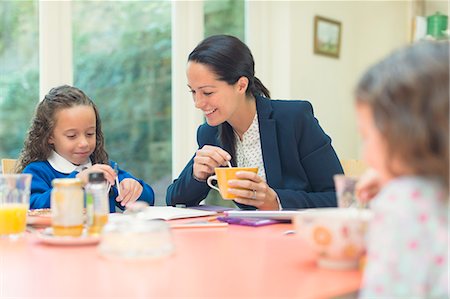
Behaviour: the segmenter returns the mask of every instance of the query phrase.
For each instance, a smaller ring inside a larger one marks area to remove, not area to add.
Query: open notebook
[[[187,208],[181,208],[166,206],[151,206],[153,207],[148,207],[138,216],[147,219],[160,219],[167,220],[196,217],[207,216],[218,214],[214,211],[199,210]]]

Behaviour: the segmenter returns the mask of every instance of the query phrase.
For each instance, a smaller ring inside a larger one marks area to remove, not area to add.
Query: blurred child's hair
[[[449,181],[449,42],[426,42],[418,43],[408,47],[398,50],[368,70],[358,84],[355,92],[357,104],[368,104],[373,114],[375,125],[386,141],[390,158],[399,159],[415,172],[413,174],[440,178],[448,189]],[[388,168],[391,161],[386,161]]]
[[[77,88],[66,85],[52,88],[42,101],[38,104],[24,143],[17,165],[16,171],[20,172],[30,163],[36,161],[46,161],[54,147],[47,142],[53,132],[55,125],[55,114],[60,110],[82,105],[91,106],[95,112],[96,120],[96,147],[90,158],[93,164],[98,163],[108,163],[108,155],[105,149],[104,143],[104,139],[101,127],[101,122],[97,108],[90,98],[84,92]]]

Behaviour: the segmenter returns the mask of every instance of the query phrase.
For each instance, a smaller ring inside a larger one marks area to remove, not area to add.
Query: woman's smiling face
[[[224,81],[218,80],[216,75],[207,65],[191,61],[187,66],[187,72],[188,86],[192,94],[195,105],[195,107],[203,111],[205,117],[208,124],[212,126],[216,126],[224,122],[231,120],[237,111],[244,98],[245,101],[245,92],[243,93],[239,88],[238,83],[231,85]]]

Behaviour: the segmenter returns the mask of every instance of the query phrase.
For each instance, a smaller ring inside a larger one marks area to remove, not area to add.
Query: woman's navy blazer
[[[331,144],[331,138],[325,134],[314,115],[312,105],[306,101],[282,100],[272,100],[257,96],[256,101],[262,151],[267,183],[278,195],[283,209],[294,209],[318,207],[336,207],[336,198],[333,179],[333,174],[344,173],[339,160]],[[166,196],[167,205],[183,204],[187,206],[198,205],[207,195],[210,189],[206,183],[197,181],[193,177],[193,157],[183,170],[180,175],[168,188]],[[218,135],[218,127],[212,127],[205,123],[198,128],[197,135],[197,141],[200,148],[206,145],[220,146],[229,152],[226,147],[222,147]],[[244,209],[254,209],[256,208],[237,204]]]

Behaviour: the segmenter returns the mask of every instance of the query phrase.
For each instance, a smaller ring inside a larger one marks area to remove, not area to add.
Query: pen
[[[211,217],[207,217],[204,221],[211,222],[217,222],[218,218],[217,220],[218,216],[209,216]]]
[[[118,193],[119,197],[121,195],[119,182],[118,173],[118,165],[119,164],[115,163],[114,168],[114,170],[116,174],[115,183],[116,181],[116,186]]]

